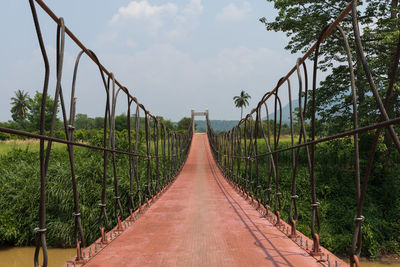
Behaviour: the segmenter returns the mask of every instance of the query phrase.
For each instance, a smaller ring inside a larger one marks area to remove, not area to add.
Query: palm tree
[[[243,116],[243,107],[245,107],[249,105],[248,99],[252,98],[251,97],[250,95],[243,90],[242,90],[239,96],[237,96],[233,97],[234,103],[236,107],[241,108],[241,120]]]
[[[11,103],[12,106],[11,111],[13,120],[17,122],[23,121],[25,119],[29,109],[29,98],[30,100],[28,93],[23,91],[24,90],[17,90],[15,93],[15,97],[11,97],[12,102]]]

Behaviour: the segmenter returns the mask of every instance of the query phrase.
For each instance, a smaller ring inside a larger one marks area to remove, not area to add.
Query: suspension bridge
[[[322,247],[319,255],[310,256],[312,240],[298,232],[293,238],[290,225],[283,222],[276,222],[276,216],[271,213],[267,214],[264,206],[226,179],[213,158],[206,134],[194,134],[189,155],[183,168],[173,183],[168,185],[168,189],[157,194],[143,209],[122,222],[119,231],[117,227],[108,233],[106,244],[100,248],[101,239],[85,250],[86,257],[82,260],[88,260],[85,266],[233,266],[328,266],[327,256],[332,266],[347,266],[344,262]]]
[[[54,14],[42,0],[29,0],[40,48],[43,56],[44,70],[43,96],[40,134],[0,127],[0,131],[40,140],[40,177],[41,181],[38,226],[35,230],[37,237],[34,266],[47,266],[51,260],[47,256],[46,233],[46,184],[53,143],[66,143],[71,173],[71,184],[73,195],[74,211],[72,215],[77,252],[74,258],[66,262],[64,266],[293,266],[344,266],[348,264],[320,245],[320,225],[315,176],[315,152],[317,144],[346,137],[353,138],[356,197],[354,203],[356,210],[349,260],[351,266],[359,266],[359,258],[361,251],[361,225],[364,219],[362,212],[369,178],[379,137],[382,131],[386,130],[392,139],[394,147],[400,152],[400,142],[394,126],[400,122],[400,118],[389,118],[386,110],[393,88],[395,77],[390,82],[386,97],[382,100],[364,54],[358,27],[357,14],[357,1],[353,0],[331,24],[321,31],[319,39],[296,63],[286,76],[279,80],[275,88],[263,96],[256,107],[231,130],[223,133],[217,133],[212,129],[208,112],[191,112],[192,119],[189,127],[184,133],[171,130],[158,118],[149,111],[100,62],[95,53],[87,48],[66,26],[63,19]],[[345,132],[317,139],[315,127],[316,102],[315,98],[319,45],[330,36],[333,31],[338,31],[348,56],[349,74],[353,99],[353,128]],[[98,68],[106,98],[102,146],[74,141],[76,106],[75,95],[78,67],[83,56],[88,57]],[[83,192],[78,191],[74,147],[101,151],[103,164],[101,189],[98,207],[98,240],[87,245],[80,203]],[[50,131],[45,131],[45,114],[46,98],[48,94],[50,65],[36,10],[39,5],[57,24],[56,72],[57,80],[54,98],[54,110],[60,105],[66,139],[54,138],[56,111],[53,114]],[[356,52],[365,72],[369,87],[379,109],[381,120],[375,124],[359,127],[357,117],[357,107],[354,70],[348,38],[340,26],[344,18],[352,20]],[[280,90],[286,83],[290,103],[292,103],[292,89],[289,79],[297,73],[299,93],[299,132],[295,132],[293,125],[294,111],[290,105],[290,147],[278,147],[282,120]],[[303,196],[297,194],[296,181],[301,154],[306,164],[309,178],[311,221],[309,237],[295,228],[299,218],[296,201]],[[74,69],[69,111],[66,105],[62,84],[63,63],[65,40],[67,36],[82,50],[77,57]],[[115,111],[119,94],[127,98],[127,146],[125,150],[117,147],[115,124]],[[281,201],[283,197],[280,185],[279,155],[289,151],[291,188],[289,194],[288,217],[283,218]],[[371,144],[368,164],[361,184],[358,134],[374,130],[375,138]],[[120,192],[121,184],[117,166],[119,157],[126,157],[129,162],[128,178],[129,194],[123,197]],[[195,133],[195,116],[205,116],[207,127],[206,134]],[[314,59],[312,89],[308,89],[308,76],[305,62],[311,55]],[[397,52],[392,58],[395,74],[399,65],[400,39]],[[305,111],[311,111],[310,133],[305,130]],[[269,173],[266,181],[261,181],[261,167],[264,163]],[[112,179],[112,197],[106,187]],[[269,111],[267,99],[272,99],[274,103]],[[269,122],[270,110],[274,110],[274,118]],[[266,150],[260,151],[260,142],[265,146]],[[44,255],[41,263],[38,254]],[[262,120],[268,120],[265,128]]]

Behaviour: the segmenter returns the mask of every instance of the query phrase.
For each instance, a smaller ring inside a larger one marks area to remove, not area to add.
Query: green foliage
[[[178,123],[177,126],[177,130],[186,131],[188,130],[191,123],[191,118],[186,117],[182,118]]]
[[[163,123],[167,128],[171,129],[175,129],[175,127],[172,121],[171,120],[167,120],[165,119],[161,116],[157,116],[157,119]]]
[[[81,130],[102,130],[104,127],[104,117],[99,117],[91,118],[84,114],[77,114],[75,120],[75,128]],[[128,128],[128,119],[126,113],[119,114],[115,118],[115,128],[118,132]],[[157,119],[165,125],[168,129],[174,129],[174,125],[170,120],[166,120],[161,116],[157,116]],[[131,114],[130,123],[131,129],[134,129],[135,125],[135,121],[136,117],[135,114]],[[144,129],[145,125],[145,118],[140,116],[139,120],[140,128]],[[153,121],[151,121],[149,126],[153,126]]]
[[[35,235],[33,230],[38,224],[38,215],[40,179],[38,144],[36,144],[36,149],[20,146],[14,146],[6,153],[0,153],[0,204],[0,245],[33,245],[35,241]],[[46,188],[47,200],[47,242],[50,247],[75,247],[74,233],[73,204],[73,197],[70,168],[66,146],[53,144],[49,165]],[[101,197],[101,193],[103,174],[103,152],[77,147],[74,149],[75,159],[75,167],[80,207],[82,215],[82,222],[86,239],[89,244],[96,240],[100,234],[98,227],[99,204]],[[129,155],[116,155],[116,164],[119,183],[119,191],[124,211],[124,218],[129,215]],[[107,175],[107,211],[112,226],[116,225],[115,209],[112,162],[110,153]],[[89,131],[77,130],[76,138],[91,139],[87,142],[93,145],[103,146],[103,139],[102,132],[94,130]],[[138,163],[139,173],[139,186],[145,194],[147,161],[141,158]],[[116,150],[128,151],[128,144],[127,131],[116,132]],[[146,154],[144,133],[142,129],[139,134],[139,154]],[[155,157],[151,164],[152,172],[151,180],[155,186],[157,180],[155,169]],[[171,161],[166,160],[165,167],[160,169],[163,174],[168,169],[172,169],[176,167]],[[136,207],[138,206],[139,196],[135,195],[134,199]],[[140,196],[142,201],[148,195],[144,194]],[[133,187],[136,193],[136,183],[134,178]]]
[[[75,117],[75,128],[78,129],[82,129],[86,130],[91,129],[97,129],[96,127],[95,124],[95,119],[89,118],[86,114],[82,114],[78,113]],[[98,129],[101,129],[103,128],[102,124]]]
[[[353,145],[351,139],[342,139],[319,145],[316,154],[316,173],[318,188],[317,196],[321,203],[320,211],[323,224],[321,235],[321,242],[334,252],[345,255],[348,251],[353,229],[354,209],[356,202],[355,198]],[[390,138],[385,134],[380,140],[368,186],[367,195],[363,210],[363,214],[366,218],[363,224],[363,252],[365,256],[375,257],[380,254],[399,252],[399,222],[400,214],[399,195],[400,191],[399,178],[399,157],[392,149]],[[392,97],[387,106],[387,112],[390,118],[400,117],[400,90],[399,71],[394,72],[393,65],[394,55],[399,37],[400,11],[399,2],[395,0],[384,1],[378,0],[359,1],[358,15],[364,51],[378,89],[383,101],[389,86],[389,80],[395,79]],[[353,128],[353,111],[349,69],[342,36],[338,31],[334,31],[321,45],[318,62],[319,71],[332,70],[316,87],[316,136],[327,136]],[[284,31],[290,39],[286,48],[293,53],[300,52],[304,53],[315,43],[323,29],[332,22],[350,2],[346,0],[334,1],[311,0],[307,1],[267,0],[274,3],[274,7],[279,11],[277,18],[261,18],[260,21],[266,25],[267,30]],[[355,48],[354,36],[350,14],[340,24],[349,40],[355,75],[356,97],[359,121],[359,126],[369,125],[380,120],[380,114]],[[374,133],[360,134],[360,160],[361,178],[364,174]],[[289,168],[287,158],[280,161],[280,168]],[[311,103],[307,103],[306,117],[311,118]],[[299,229],[307,229],[299,218]],[[299,200],[300,210],[306,214],[310,206],[303,206],[308,209],[303,211]],[[307,175],[306,165],[302,166],[299,171],[303,169]],[[283,152],[278,158],[286,157]],[[304,162],[304,155],[299,159]],[[284,181],[287,177],[280,176]]]
[[[40,130],[41,113],[42,101],[42,94],[38,92],[36,92],[35,96],[29,101],[30,111],[27,117],[27,118],[30,123],[30,129],[33,130]],[[51,96],[47,95],[46,99],[45,114],[45,130],[50,130],[53,113],[54,103],[54,99],[51,98]],[[59,128],[60,126],[60,122],[58,118],[56,118],[56,124],[57,124],[55,128]],[[57,104],[57,114],[59,109]]]
[[[336,133],[352,127],[352,98],[349,69],[342,36],[338,31],[334,31],[320,46],[319,69],[325,72],[329,67],[333,71],[323,80],[317,88],[316,97],[316,108],[317,116],[320,120],[317,124],[319,134],[324,135]],[[364,7],[358,9],[359,25],[363,29],[361,37],[365,54],[367,58],[376,83],[381,95],[385,95],[388,89],[389,81],[394,75],[399,75],[400,71],[394,74],[392,68],[396,47],[400,32],[399,28],[400,22],[398,0],[385,1],[377,0],[368,0],[358,3]],[[329,1],[309,0],[311,1],[266,0],[273,3],[279,14],[274,20],[267,18],[260,19],[266,26],[267,30],[281,31],[286,32],[290,39],[286,48],[293,53],[307,51],[316,40],[325,26],[332,22],[349,3],[347,0]],[[359,124],[366,125],[376,122],[380,118],[376,102],[372,95],[362,67],[356,53],[353,30],[350,16],[347,16],[340,24],[348,37],[355,71]],[[392,97],[386,109],[390,118],[400,117],[400,83],[396,78]],[[311,118],[311,110],[307,109],[307,117]],[[386,145],[390,142],[385,140]],[[311,108],[311,103],[307,106]]]
[[[12,105],[11,109],[12,117],[15,122],[21,122],[25,120],[29,110],[30,109],[29,104],[30,99],[27,93],[22,90],[18,90],[15,92],[15,96],[11,98],[11,105]]]
[[[64,130],[57,130],[55,131],[54,132],[54,138],[62,139],[66,139],[66,135]]]
[[[235,96],[233,97],[234,103],[236,107],[241,108],[241,120],[243,116],[243,107],[245,107],[249,105],[249,104],[248,100],[252,97],[250,95],[243,90],[242,89],[239,96]]]
[[[127,129],[128,127],[127,115],[123,113],[122,114],[115,116],[115,129],[118,131],[120,131],[124,129]],[[133,118],[131,118],[131,124],[133,127]]]
[[[6,133],[2,132],[0,132],[0,140],[6,140],[11,139],[11,134]]]
[[[322,204],[318,207],[321,223],[321,232],[320,239],[322,245],[337,255],[347,256],[350,248],[354,226],[354,217],[356,213],[354,154],[352,138],[346,138],[317,145],[315,171],[317,200]],[[365,220],[362,225],[363,231],[363,243],[362,252],[363,256],[374,257],[389,253],[398,253],[400,249],[399,221],[400,215],[400,182],[398,178],[400,174],[399,161],[400,157],[396,151],[387,149],[382,138],[377,152],[368,187],[363,213]],[[297,168],[296,182],[297,186],[296,193],[299,197],[297,204],[299,216],[297,223],[298,230],[310,237],[311,209],[311,193],[308,167],[304,147],[300,152],[299,164]],[[281,217],[288,222],[288,216],[292,178],[291,160],[292,156],[291,151],[279,153],[278,159],[279,189],[282,193],[281,200]],[[257,177],[254,165],[252,171],[253,183],[248,183],[249,191],[262,200],[263,203],[268,203],[267,192],[270,169],[269,157],[259,157],[258,161],[261,190],[257,193]],[[362,170],[364,170],[368,159],[370,142],[373,138],[373,133],[361,135],[360,158]],[[273,210],[275,206],[275,182],[272,176],[270,186],[272,190],[270,206]],[[268,150],[263,139],[257,139],[258,153],[263,153]],[[279,149],[291,146],[290,140],[284,139],[279,144]],[[242,159],[240,172],[241,178],[246,176],[250,179],[250,172],[244,173],[244,163]],[[239,166],[235,160],[234,172],[236,175]],[[239,180],[240,185],[244,185],[244,180]],[[226,171],[230,174],[230,170]]]
[[[34,236],[32,229],[35,227],[35,218],[38,213],[38,207],[33,203],[38,203],[39,179],[34,179],[32,175],[38,173],[38,165],[34,162],[39,160],[37,153],[32,153],[22,150],[13,150],[12,152],[0,156],[0,171],[1,175],[0,180],[0,188],[1,192],[0,197],[1,206],[0,219],[0,239],[2,244],[13,245],[27,245],[33,242]],[[17,159],[22,157],[24,160]]]
[[[74,138],[75,140],[84,141],[92,140],[98,135],[102,135],[103,130],[93,130],[95,129],[87,130],[79,129],[74,131]]]
[[[212,128],[216,133],[221,132],[227,131],[231,129],[235,126],[236,126],[239,121],[237,120],[210,120],[211,126]],[[196,120],[196,132],[206,132],[206,121],[204,120]]]

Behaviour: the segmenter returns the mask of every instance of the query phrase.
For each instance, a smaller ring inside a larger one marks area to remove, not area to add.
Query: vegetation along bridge
[[[86,48],[65,25],[63,19],[58,17],[40,0],[29,0],[45,69],[41,111],[40,134],[1,127],[2,132],[40,140],[40,202],[34,261],[34,266],[47,266],[51,260],[47,254],[47,241],[58,234],[52,228],[57,218],[46,218],[46,211],[66,204],[72,215],[65,225],[69,232],[69,245],[77,246],[76,256],[64,266],[320,266],[340,266],[349,265],[322,246],[335,247],[324,236],[323,217],[335,216],[353,228],[353,236],[347,236],[350,265],[358,267],[362,244],[363,206],[365,202],[368,183],[382,133],[386,132],[394,151],[400,152],[400,144],[396,127],[400,121],[399,117],[389,117],[387,110],[397,77],[400,53],[400,39],[395,52],[390,60],[392,74],[385,96],[380,92],[363,50],[357,16],[357,1],[351,1],[334,21],[320,32],[318,40],[277,84],[275,88],[264,95],[255,108],[230,131],[218,133],[213,130],[208,111],[201,113],[193,112],[187,131],[175,131],[167,127],[162,119],[153,115],[102,65],[94,52]],[[352,125],[350,130],[333,135],[317,136],[316,111],[316,94],[319,47],[328,37],[342,43],[347,55],[348,67],[346,79],[350,81]],[[104,109],[104,125],[101,137],[92,142],[75,141],[74,122],[76,113],[75,96],[78,67],[84,55],[97,66],[106,97]],[[331,169],[340,168],[340,159],[327,162],[323,155],[327,146],[340,146],[345,139],[350,156],[344,159],[347,168],[353,170],[354,182],[340,181],[350,185],[355,195],[352,207],[348,207],[353,213],[352,218],[343,217],[324,206],[324,195],[328,189],[333,191],[330,196],[340,198],[349,193],[325,187],[323,182],[331,178]],[[57,23],[56,73],[57,77],[51,126],[46,130],[45,112],[48,90],[50,66],[36,11],[38,5]],[[70,199],[57,199],[47,189],[51,168],[54,143],[66,143],[70,180]],[[362,67],[368,89],[378,108],[380,122],[359,126],[356,83],[357,79],[353,69],[351,46],[356,50],[357,62]],[[64,47],[67,36],[82,50],[77,56],[73,77],[69,110],[62,87]],[[282,108],[279,94],[284,91],[288,92],[290,108],[290,133],[285,142],[281,143]],[[127,129],[123,132],[115,131],[115,112],[118,95],[127,98]],[[359,135],[372,132],[368,145],[367,160],[360,161]],[[55,137],[55,124],[58,106],[60,106],[65,134],[65,139]],[[194,116],[206,116],[207,130],[205,134],[195,134]],[[289,78],[296,80],[299,101],[296,113],[292,106],[293,88]],[[346,20],[352,25],[352,40],[350,44],[341,23]],[[90,183],[85,183],[75,174],[84,167],[87,175],[92,176]],[[312,81],[308,81],[308,72],[305,61],[313,57]],[[90,165],[85,166],[74,157],[82,152]],[[86,197],[89,193],[98,195],[94,201]]]

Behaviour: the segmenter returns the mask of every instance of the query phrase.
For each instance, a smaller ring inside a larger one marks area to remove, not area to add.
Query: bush
[[[38,226],[39,193],[40,183],[39,152],[16,147],[9,153],[0,155],[0,208],[0,245],[33,245],[35,241],[35,235],[33,229]],[[73,195],[71,180],[70,165],[67,151],[63,149],[52,149],[49,164],[46,189],[47,201],[46,207],[47,217],[47,242],[50,247],[72,247],[76,245],[74,240]],[[103,152],[79,147],[74,149],[76,177],[82,222],[87,244],[94,242],[100,235],[98,225],[99,207],[103,177]],[[120,195],[125,217],[129,216],[129,155],[116,155],[116,169],[118,178]],[[106,193],[107,213],[112,227],[116,225],[114,192],[112,156],[109,152],[109,161],[107,175],[107,188]],[[149,196],[145,190],[147,161],[142,158],[138,163],[139,185],[142,195],[135,194],[134,198],[136,209],[138,206],[138,202]],[[77,136],[93,136],[89,144],[103,146],[102,131],[77,131]],[[127,132],[116,132],[117,150],[128,151]],[[139,147],[139,154],[145,154],[145,142],[141,131]],[[152,184],[156,184],[155,172],[153,169]],[[172,164],[167,162],[167,167],[172,169]],[[135,177],[133,187],[136,193],[136,186]],[[58,138],[62,135],[61,131],[56,133]],[[151,168],[155,168],[154,161]]]
[[[7,140],[11,139],[11,135],[8,133],[0,132],[0,140]]]
[[[315,180],[317,199],[321,204],[318,210],[321,223],[321,244],[337,255],[347,256],[350,248],[354,229],[354,219],[356,212],[356,193],[354,180],[355,174],[353,144],[352,138],[346,138],[316,145],[315,164]],[[381,139],[376,153],[374,163],[368,185],[363,211],[365,219],[362,225],[363,232],[362,255],[369,257],[376,257],[381,254],[390,253],[398,253],[400,249],[400,197],[400,163],[400,155],[393,149],[389,151]],[[299,197],[296,202],[299,215],[297,226],[298,230],[311,237],[310,229],[311,219],[311,192],[308,166],[304,147],[301,149],[296,178],[297,189],[296,193]],[[281,198],[281,217],[288,222],[288,216],[292,178],[291,151],[287,151],[278,154],[279,189],[282,193]],[[259,177],[261,188],[259,195],[257,195],[256,184],[256,172],[253,166],[253,183],[249,180],[249,188],[251,193],[256,194],[256,198],[260,198],[264,203],[268,202],[266,189],[271,178],[271,197],[269,205],[274,209],[275,205],[275,184],[274,177],[269,176],[270,172],[269,165],[270,157],[258,157]],[[365,171],[368,159],[370,147],[374,134],[360,134],[360,162],[361,180]],[[264,141],[259,138],[258,147],[258,154],[268,151]],[[291,146],[290,142],[285,140],[279,143],[279,149]],[[242,160],[241,167],[241,178],[245,175],[243,170],[244,164]]]

